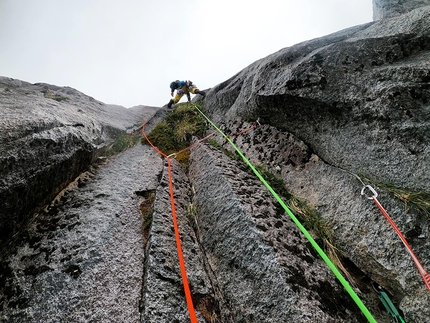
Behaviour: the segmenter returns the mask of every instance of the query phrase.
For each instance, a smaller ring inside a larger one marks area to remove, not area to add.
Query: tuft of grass
[[[256,165],[256,168],[268,183],[280,197],[281,197],[307,230],[312,231],[322,242],[323,246],[322,246],[327,255],[336,267],[343,272],[352,284],[354,284],[354,280],[352,276],[344,266],[341,260],[342,253],[336,246],[334,233],[328,222],[320,217],[315,209],[310,206],[307,202],[296,197],[290,193],[288,191],[283,180],[272,173],[263,165]]]
[[[184,103],[186,104],[181,104],[166,117],[166,121],[172,128],[174,132],[176,138],[178,142],[187,142],[189,145],[192,136],[203,137],[207,129],[206,123],[195,108],[190,103]]]
[[[134,146],[138,141],[140,137],[140,134],[125,134],[118,137],[117,137],[115,141],[107,147],[105,153],[103,154],[107,157],[115,155],[125,150]]]
[[[179,144],[174,135],[174,131],[173,130],[166,121],[162,121],[157,124],[151,132],[147,136],[149,140],[163,152],[168,155],[174,153],[178,148]],[[142,144],[147,144],[146,138],[142,137]]]
[[[256,165],[255,167],[275,192],[285,200],[288,206],[307,229],[313,231],[324,243],[325,247],[332,245],[334,245],[334,235],[328,222],[321,218],[316,211],[305,201],[299,199],[290,193],[289,193],[283,180],[272,173],[263,165]]]
[[[186,216],[190,218],[194,218],[197,214],[197,212],[196,208],[193,203],[189,203],[187,207],[187,209]]]
[[[174,130],[176,138],[180,141],[190,142],[192,136],[203,137],[207,129],[205,122],[196,109],[193,108],[192,104],[186,103],[185,104],[181,104],[166,117],[166,121]]]
[[[69,100],[69,98],[61,96],[54,96],[56,97],[52,97],[52,99],[58,102],[65,101]]]
[[[58,102],[69,100],[69,99],[70,98],[55,94],[54,93],[52,90],[48,89],[45,91],[44,92],[44,97],[47,98],[52,99]]]
[[[255,166],[257,170],[263,177],[274,190],[277,194],[283,197],[284,199],[289,200],[293,198],[293,196],[289,193],[283,180],[275,175],[271,172],[268,170],[266,166],[260,164]]]
[[[206,123],[194,107],[188,103],[183,104],[179,104],[171,113],[166,116],[165,120],[157,124],[153,130],[148,135],[148,139],[164,153],[168,155],[183,150],[191,145],[192,136],[203,137],[207,130]],[[176,155],[176,159],[184,168],[188,168],[189,164],[189,150]],[[146,138],[142,138],[142,144],[147,144]]]
[[[430,193],[422,191],[415,191],[410,189],[404,188],[400,188],[388,183],[379,182],[373,181],[377,186],[393,194],[397,198],[404,203],[406,211],[410,208],[414,209],[419,212],[422,213],[430,220]],[[367,179],[369,182],[373,182],[371,180]]]

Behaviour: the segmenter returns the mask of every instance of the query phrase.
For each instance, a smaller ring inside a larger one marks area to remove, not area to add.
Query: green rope
[[[358,296],[336,267],[309,233],[272,188],[258,171],[251,163],[243,154],[235,144],[231,141],[229,137],[222,132],[195,104],[194,107],[233,147],[245,162],[252,170],[261,181],[275,198],[281,205],[293,221],[299,228],[315,249],[321,257],[329,267],[352,298],[358,306],[369,322],[377,322]]]

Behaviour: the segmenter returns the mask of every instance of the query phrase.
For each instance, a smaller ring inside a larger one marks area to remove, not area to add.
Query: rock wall
[[[169,187],[169,181],[166,161],[165,165],[157,191],[151,223],[148,227],[148,238],[145,249],[145,259],[143,293],[141,305],[142,312],[141,316],[142,322],[186,322],[190,319],[185,297],[176,244]],[[193,228],[194,216],[191,212],[192,198],[191,186],[184,172],[176,161],[172,159],[172,175],[174,179],[175,205],[181,238],[181,243],[194,305],[200,322],[211,322],[211,318],[217,319],[221,318],[219,302],[214,295],[214,290],[209,276],[205,269],[204,259]]]
[[[59,197],[24,229],[19,232],[17,242],[5,250],[3,245],[0,254],[0,322],[16,323],[33,322],[125,322],[136,323],[140,322],[140,304],[144,275],[144,250],[142,234],[142,218],[138,207],[149,197],[144,193],[153,191],[157,188],[162,168],[162,162],[158,155],[148,146],[138,145],[127,151],[98,165],[92,172],[87,171],[67,187]]]
[[[291,220],[259,180],[246,169],[243,165],[232,160],[219,151],[201,145],[192,151],[190,169],[190,179],[195,194],[194,201],[197,208],[196,222],[198,239],[207,260],[207,265],[213,275],[223,300],[228,304],[232,322],[291,322],[362,322],[365,318],[337,280]]]
[[[0,199],[2,203],[0,210],[0,240],[4,241],[36,211],[43,205],[47,203],[91,164],[97,158],[100,151],[120,134],[138,128],[144,117],[154,113],[153,109],[146,109],[142,107],[127,109],[117,106],[107,105],[68,87],[61,87],[45,84],[33,84],[0,76],[0,106],[2,112],[0,118]]]
[[[430,7],[415,10],[397,18],[351,28],[328,36],[286,48],[252,64],[230,79],[208,91],[204,106],[215,121],[254,120],[259,118],[264,122],[289,131],[311,146],[312,150],[327,162],[382,181],[419,190],[430,190],[430,179],[426,174],[430,163],[428,110],[429,102],[429,55]]]
[[[231,78],[208,91],[205,100],[205,110],[227,133],[235,133],[248,127],[251,121],[259,119],[263,126],[251,134],[238,137],[237,144],[254,163],[263,163],[286,182],[288,191],[312,204],[320,215],[332,224],[340,247],[348,258],[368,277],[386,288],[403,311],[407,322],[424,322],[430,315],[428,311],[429,295],[413,263],[401,242],[379,211],[371,202],[359,195],[363,185],[355,175],[376,187],[380,199],[409,241],[426,268],[430,267],[429,249],[430,245],[428,216],[418,209],[407,207],[382,185],[430,194],[429,168],[430,162],[429,68],[430,56],[430,7],[426,6],[397,17],[347,29],[340,32],[283,49],[252,64]]]
[[[395,17],[411,11],[418,8],[430,5],[430,0],[373,0],[373,20],[378,20],[382,19]]]
[[[379,323],[390,321],[370,285],[372,281],[385,288],[407,322],[428,322],[430,298],[405,248],[373,203],[359,194],[364,182],[375,186],[381,202],[404,233],[425,267],[430,268],[429,215],[400,201],[389,191],[388,186],[430,194],[430,138],[430,6],[409,10],[420,2],[411,0],[406,14],[348,29],[284,49],[254,63],[231,78],[208,91],[204,103],[207,114],[227,132],[233,134],[248,127],[253,120],[260,119],[261,126],[235,138],[236,143],[254,164],[263,164],[284,181],[289,192],[308,203],[332,229],[345,266],[349,269],[357,292]],[[138,146],[108,161],[92,174],[80,177],[51,204],[25,225],[28,216],[65,187],[93,162],[102,148],[119,134],[134,130],[152,113],[142,107],[128,109],[106,105],[73,89],[0,78],[1,125],[0,138],[0,232],[3,240],[21,226],[16,245],[2,245],[0,272],[0,319],[8,322],[71,321],[184,322],[188,318],[173,229],[166,167],[149,147]],[[192,149],[189,168],[186,172],[172,159],[173,185],[182,245],[193,300],[199,322],[363,322],[365,318],[306,240],[263,186],[242,164],[234,161],[212,147],[201,144]],[[169,112],[163,108],[148,122],[148,131]],[[154,192],[155,198],[151,215],[140,216]],[[383,10],[400,9],[375,0]],[[216,140],[227,149],[223,137]]]

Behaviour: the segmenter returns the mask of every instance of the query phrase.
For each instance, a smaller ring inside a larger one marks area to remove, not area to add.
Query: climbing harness
[[[427,289],[430,291],[430,275],[426,271],[411,247],[402,233],[395,223],[391,218],[386,210],[381,205],[377,198],[378,194],[371,185],[365,185],[361,191],[361,195],[365,195],[368,199],[372,199],[382,213],[391,225],[403,243],[410,255],[422,278]],[[373,194],[370,196],[366,195],[365,190],[367,189]]]
[[[321,257],[332,271],[343,286],[368,320],[370,322],[376,322],[372,315],[355,292],[336,267],[309,233],[277,194],[253,165],[243,154],[230,138],[221,131],[199,108],[194,104],[193,106],[231,145],[245,162],[251,169],[274,197],[280,204],[296,225],[298,227]]]
[[[147,136],[144,129],[146,122],[142,125],[142,132],[144,136],[150,145],[160,154],[167,159],[169,183],[170,196],[174,229],[178,255],[180,266],[181,273],[187,305],[189,313],[191,323],[198,323],[192,299],[187,276],[186,272],[185,263],[182,250],[177,220],[176,210],[174,198],[173,184],[173,180],[171,168],[170,157],[161,151],[154,145],[152,143]]]
[[[406,323],[399,313],[398,311],[387,294],[382,288],[382,287],[373,283],[372,282],[372,286],[375,291],[378,295],[378,297],[384,306],[387,311],[391,316],[391,322],[396,323]]]

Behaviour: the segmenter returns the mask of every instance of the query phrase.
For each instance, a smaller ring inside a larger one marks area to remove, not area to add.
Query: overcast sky
[[[121,105],[127,107],[139,105],[162,106],[170,100],[169,82],[178,79],[190,79],[201,89],[212,87],[226,80],[253,62],[283,48],[353,26],[372,21],[372,0],[267,0],[261,1],[239,0],[186,0],[182,1],[160,0],[0,0],[0,75],[35,83],[39,82],[72,87],[105,103]]]

